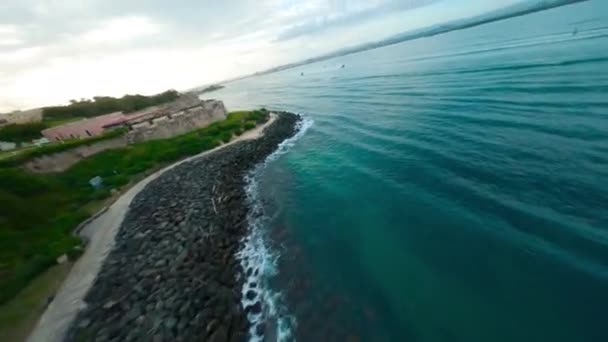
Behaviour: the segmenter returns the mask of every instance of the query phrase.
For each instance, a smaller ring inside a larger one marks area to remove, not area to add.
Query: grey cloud
[[[268,12],[263,2],[259,2],[243,0],[211,1],[189,0],[177,2],[161,0],[86,0],[41,1],[37,0],[9,0],[0,4],[0,24],[14,24],[20,29],[22,39],[27,46],[34,46],[54,44],[73,36],[98,27],[104,22],[113,18],[137,15],[147,17],[165,26],[166,30],[161,34],[157,35],[154,42],[139,41],[131,44],[168,44],[168,47],[184,44],[191,45],[197,42],[203,44],[210,39],[212,34],[220,33],[224,36],[243,34],[260,28],[264,21],[255,19],[262,18]]]
[[[336,27],[344,27],[367,21],[380,16],[384,14],[396,11],[404,11],[428,5],[441,0],[412,0],[408,1],[390,0],[389,1],[368,9],[354,12],[344,15],[340,15],[332,17],[327,16],[316,18],[307,18],[304,22],[293,25],[280,32],[276,39],[277,42],[289,40],[311,34],[320,33],[328,29]],[[339,7],[343,10],[345,7],[342,2]]]
[[[161,47],[169,51],[183,47],[202,47],[243,36],[262,28],[267,24],[266,15],[269,11],[264,2],[241,0],[213,1],[185,0],[178,3],[164,0],[47,0],[0,0],[0,25],[14,25],[19,33],[19,40],[23,42],[18,46],[0,45],[0,68],[5,72],[3,79],[14,79],[34,66],[39,67],[49,64],[56,58],[69,58],[73,60],[89,60],[111,55],[115,53]],[[127,41],[104,44],[83,44],[78,42],[78,37],[84,33],[101,28],[107,21],[130,16],[144,17],[157,24],[161,25],[162,29],[154,34]],[[2,54],[20,56],[20,51],[35,49],[41,51],[33,57],[25,59],[18,58],[2,59]]]

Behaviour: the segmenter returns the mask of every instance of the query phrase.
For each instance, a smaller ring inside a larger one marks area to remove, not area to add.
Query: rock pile
[[[299,116],[288,113],[281,113],[274,123],[265,130],[264,136],[256,140],[240,142],[204,157],[179,165],[149,184],[133,201],[117,236],[115,245],[85,300],[88,305],[77,316],[65,339],[69,341],[193,341],[245,341],[250,327],[245,313],[262,311],[261,302],[244,309],[241,304],[241,292],[244,272],[235,256],[240,247],[241,240],[247,229],[247,214],[249,209],[246,200],[244,175],[276,149],[279,143],[294,134]]]

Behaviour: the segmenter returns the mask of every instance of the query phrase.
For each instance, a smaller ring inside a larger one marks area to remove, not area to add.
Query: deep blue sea
[[[301,113],[310,127],[252,175],[252,198],[265,214],[254,227],[265,257],[260,285],[266,290],[267,331],[303,341],[458,341],[469,342],[530,341],[608,341],[608,1],[594,0],[587,2],[338,58],[276,73],[234,82],[212,96],[224,100],[230,109],[260,107]]]

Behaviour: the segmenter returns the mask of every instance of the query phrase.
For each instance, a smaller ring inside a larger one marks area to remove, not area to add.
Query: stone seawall
[[[149,183],[132,201],[110,252],[85,300],[86,304],[73,322],[64,340],[69,341],[244,341],[248,339],[249,325],[247,315],[260,315],[267,309],[259,299],[254,305],[243,308],[241,292],[246,272],[258,272],[258,270],[243,270],[236,256],[248,227],[246,218],[249,209],[244,186],[246,173],[272,153],[281,142],[295,134],[298,116],[283,112],[264,132],[263,136],[255,140],[240,142],[199,158],[180,164]],[[255,329],[257,335],[265,335],[264,325]]]
[[[127,146],[127,141],[124,136],[111,139],[99,141],[89,145],[80,146],[73,149],[60,152],[35,158],[23,165],[30,171],[38,173],[42,173],[61,172],[66,170],[79,161],[83,159],[106,150],[118,148]]]
[[[165,139],[189,132],[195,129],[205,127],[214,122],[222,120],[227,117],[227,112],[225,106],[221,101],[210,100],[204,101],[193,107],[134,123],[130,126],[130,130],[127,135],[127,139],[129,143],[135,143],[157,139]]]

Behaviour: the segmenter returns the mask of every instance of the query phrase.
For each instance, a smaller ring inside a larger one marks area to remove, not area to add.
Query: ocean
[[[301,133],[249,176],[249,196],[256,213],[250,217],[252,232],[246,252],[260,268],[256,286],[264,291],[266,332],[287,341],[504,341],[608,341],[608,77],[608,3],[602,0],[592,1],[523,16],[233,82],[210,96],[224,100],[229,109],[263,107],[300,113],[305,119]]]

